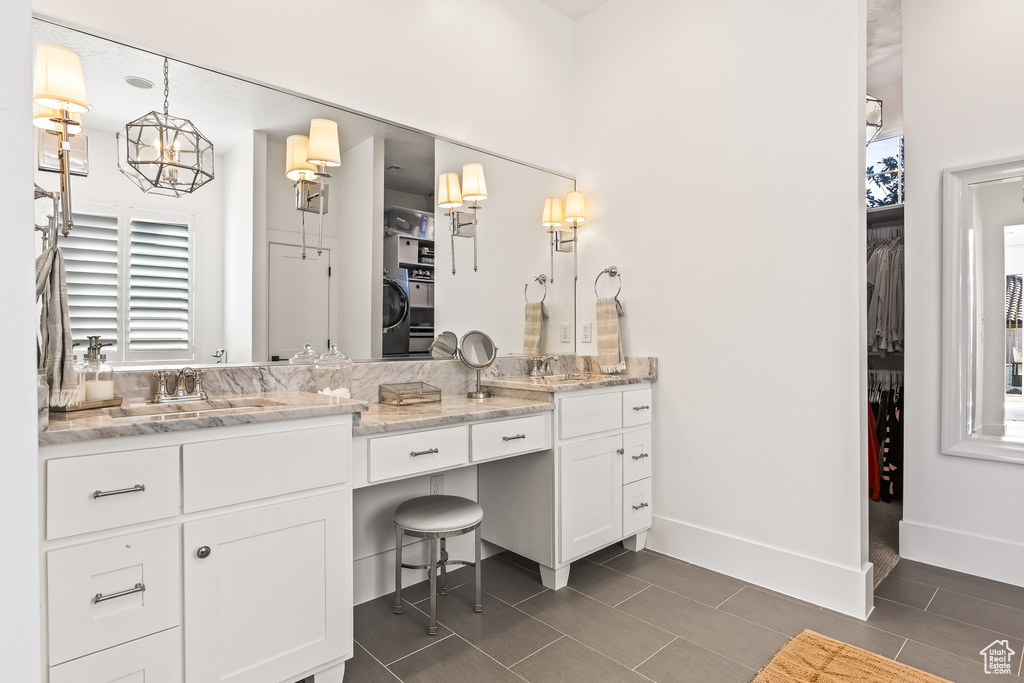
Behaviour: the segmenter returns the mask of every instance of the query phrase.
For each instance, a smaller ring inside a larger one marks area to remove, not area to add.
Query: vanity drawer
[[[54,665],[179,625],[181,596],[179,531],[176,526],[60,550],[47,553],[49,664]],[[108,598],[96,602],[97,594]]]
[[[642,389],[629,390],[622,392],[622,426],[627,427],[652,423],[652,391],[649,386]]]
[[[49,683],[141,683],[182,683],[182,658],[180,629],[176,627],[171,629],[50,668]]]
[[[178,446],[49,460],[46,466],[46,538],[51,539],[174,516],[180,508],[180,482]]]
[[[623,486],[622,498],[623,510],[622,516],[623,522],[623,537],[631,536],[642,530],[650,527],[652,522],[651,499],[651,478],[647,478]]]
[[[563,439],[620,428],[622,424],[622,391],[611,391],[589,395],[559,398],[559,436]]]
[[[623,433],[623,440],[624,453],[623,458],[623,483],[627,484],[651,476],[652,471],[651,458],[651,444],[652,432],[650,428]]]
[[[350,427],[333,426],[187,444],[182,445],[182,460],[184,509],[186,513],[271,497],[346,482],[350,452]]]
[[[474,424],[471,427],[471,461],[476,462],[550,448],[550,429],[545,415],[539,414],[519,418]]]
[[[372,482],[412,475],[469,463],[469,432],[467,426],[461,425],[456,427],[392,435],[370,439],[368,451],[368,479]]]

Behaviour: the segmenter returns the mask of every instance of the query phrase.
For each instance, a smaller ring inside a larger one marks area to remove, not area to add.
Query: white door
[[[622,536],[622,436],[616,435],[592,439],[559,447],[560,469],[560,562],[567,562],[619,540]]]
[[[347,490],[189,522],[184,525],[184,559],[185,679],[190,683],[280,683],[312,668],[350,656],[352,647],[351,562],[351,491]]]
[[[306,260],[301,259],[301,247],[271,242],[269,246],[268,343],[270,357],[277,356],[282,360],[287,360],[308,343],[321,354],[328,349],[330,322],[330,251],[326,248],[320,256],[314,247],[308,247]]]

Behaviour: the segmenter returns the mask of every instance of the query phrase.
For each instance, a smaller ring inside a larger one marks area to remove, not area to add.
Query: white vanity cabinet
[[[544,585],[555,590],[567,585],[570,562],[620,540],[631,550],[643,549],[651,522],[651,450],[652,392],[649,383],[555,393],[553,450],[514,462],[483,463],[480,467],[480,497],[485,509],[483,533],[485,539],[539,562]]]
[[[351,539],[351,414],[337,416],[40,446],[44,538],[41,542],[44,593],[44,679],[54,683],[108,683],[138,679],[163,683],[291,683],[317,672],[339,676],[352,652]]]

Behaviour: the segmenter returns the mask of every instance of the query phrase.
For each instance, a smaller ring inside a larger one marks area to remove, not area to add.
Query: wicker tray
[[[387,405],[401,406],[440,402],[442,394],[440,389],[431,385],[421,382],[412,382],[408,383],[379,384],[379,402]]]

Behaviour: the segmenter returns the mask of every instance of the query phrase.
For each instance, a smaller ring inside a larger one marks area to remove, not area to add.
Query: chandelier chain
[[[169,106],[168,102],[169,92],[168,65],[168,59],[165,57],[163,67],[164,89],[164,113],[166,117],[168,114]]]

